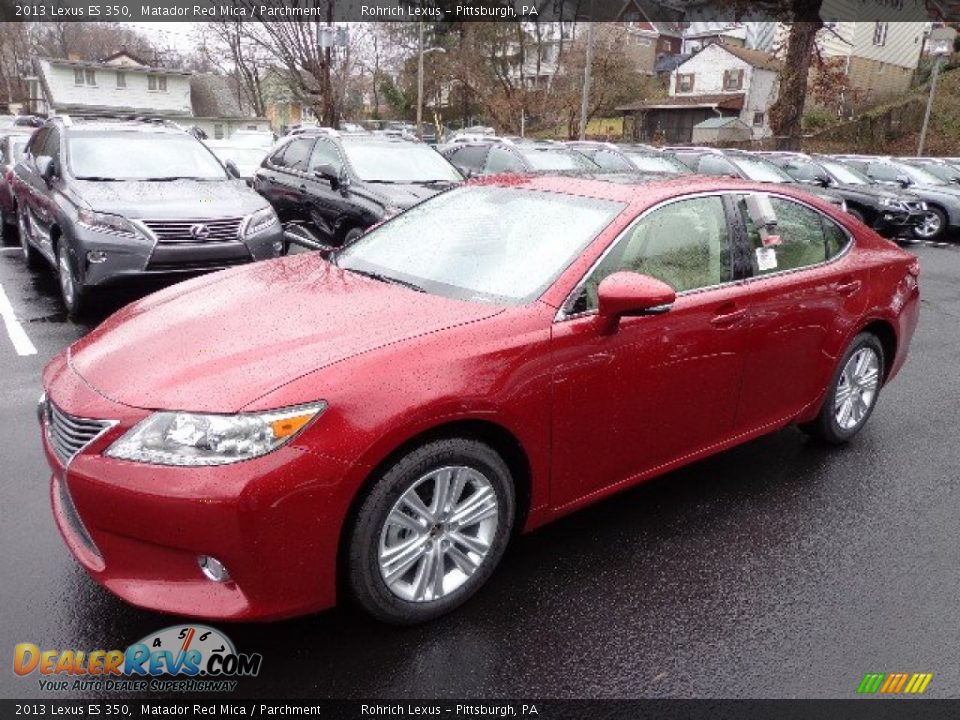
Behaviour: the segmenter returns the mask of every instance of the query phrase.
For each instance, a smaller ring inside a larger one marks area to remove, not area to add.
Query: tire
[[[57,245],[57,262],[56,267],[61,297],[69,319],[75,321],[81,319],[88,305],[89,293],[78,280],[73,268],[74,264],[70,261],[70,254],[67,242],[61,240]]]
[[[463,437],[433,441],[408,453],[379,476],[359,506],[346,543],[346,574],[353,596],[367,613],[384,622],[399,625],[409,625],[435,619],[459,607],[485,583],[500,561],[512,532],[515,516],[515,496],[512,476],[504,460],[489,445]],[[453,493],[459,484],[460,492],[446,514],[437,514],[435,491],[441,485]],[[440,558],[441,573],[431,572]],[[467,522],[458,526],[458,514],[461,521],[466,513]],[[407,548],[407,552],[389,553],[398,548]]]
[[[865,224],[865,217],[863,213],[859,210],[855,208],[848,206],[846,212],[860,222]]]
[[[351,228],[344,234],[343,239],[341,245],[345,246],[351,243],[358,238],[364,233],[364,230],[360,228]]]
[[[21,209],[18,213],[18,238],[21,249],[21,255],[28,268],[35,271],[41,267],[41,258],[39,252],[29,243],[30,233],[25,213],[26,209]]]
[[[835,371],[822,407],[816,419],[811,422],[800,425],[801,430],[812,436],[831,444],[844,444],[861,431],[875,408],[878,399],[886,364],[883,348],[878,338],[870,332],[864,332],[856,336],[844,354]],[[848,390],[853,381],[854,390]]]
[[[922,224],[913,228],[914,236],[922,240],[931,241],[938,240],[945,232],[947,228],[947,217],[944,211],[934,206],[928,206],[927,213]]]

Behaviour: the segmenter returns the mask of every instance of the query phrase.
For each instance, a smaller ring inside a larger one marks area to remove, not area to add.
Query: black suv
[[[13,173],[22,254],[29,265],[37,265],[42,256],[57,270],[63,302],[72,318],[81,312],[92,289],[127,279],[210,270],[276,256],[283,251],[282,231],[270,205],[238,179],[235,167],[226,168],[202,142],[173,124],[145,121],[76,120],[61,116],[53,118],[34,133]]]
[[[516,140],[516,141],[458,143],[448,146],[442,151],[445,157],[466,176],[487,175],[506,173],[547,173],[551,172],[574,173],[595,173],[601,171],[601,167],[580,152],[556,142]]]
[[[847,203],[847,212],[886,237],[910,237],[928,214],[925,203],[915,195],[879,185],[858,170],[828,157],[814,156],[801,154],[789,155],[779,154],[766,156],[769,160],[783,169],[799,182],[821,187],[827,187],[841,195]]]
[[[833,156],[865,174],[875,181],[891,188],[907,189],[926,203],[927,211],[923,221],[914,230],[915,236],[923,240],[931,241],[938,240],[950,231],[960,231],[960,187],[937,177],[924,169],[892,158],[850,155]]]
[[[333,130],[318,128],[287,137],[274,147],[254,176],[253,187],[272,204],[284,225],[304,225],[325,244],[338,246],[358,236],[369,227],[462,182],[463,176],[430,146],[412,139],[368,134],[341,134]]]

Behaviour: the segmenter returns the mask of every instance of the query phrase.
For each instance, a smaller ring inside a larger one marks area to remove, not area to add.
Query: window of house
[[[223,124],[218,123],[214,125],[214,135],[215,139],[224,139],[224,128]]]
[[[75,85],[83,85],[85,81],[84,78],[84,72],[82,68],[75,68],[74,73]]]
[[[94,69],[85,69],[85,77],[86,85],[92,86],[96,86],[96,75]]]
[[[765,112],[754,112],[753,117],[753,123],[752,123],[754,127],[761,127],[764,125],[765,117]]]
[[[876,22],[874,27],[873,44],[879,46],[883,46],[886,44],[889,22]]]
[[[677,92],[692,92],[694,88],[694,73],[678,73],[677,78]]]
[[[119,71],[116,74],[116,84],[117,88],[126,88],[126,79],[125,72]]]
[[[167,89],[167,80],[166,76],[159,76],[158,81],[158,90],[165,92]]]
[[[637,40],[638,45],[642,47],[650,47],[652,43],[650,38],[644,37],[638,37]]]
[[[738,90],[742,89],[743,85],[744,70],[740,69],[738,70],[725,70],[723,78],[723,86],[724,90]]]
[[[157,88],[157,77],[153,75],[148,75],[148,90],[155,91]]]

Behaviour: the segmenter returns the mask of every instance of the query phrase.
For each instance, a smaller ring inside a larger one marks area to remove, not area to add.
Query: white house
[[[634,138],[643,141],[661,140],[669,144],[691,143],[693,127],[710,118],[719,117],[736,117],[750,129],[754,139],[770,136],[769,109],[778,96],[779,84],[778,76],[779,62],[769,53],[713,42],[679,65],[670,73],[669,100],[645,102],[619,108],[623,112],[634,116]]]
[[[172,120],[186,126],[198,126],[211,137],[227,138],[237,129],[269,130],[269,122],[264,118],[251,117],[244,109],[240,94],[227,77],[151,66],[122,50],[100,62],[45,58],[34,59],[34,76],[27,78],[30,112],[44,115],[53,113],[86,116],[127,115],[146,116]]]
[[[877,98],[904,93],[908,90],[920,59],[928,29],[928,22],[878,21],[828,21],[817,35],[818,49],[823,57],[842,58],[850,86],[867,98]],[[772,44],[773,51],[780,56],[785,54],[789,25],[779,24],[777,35]]]

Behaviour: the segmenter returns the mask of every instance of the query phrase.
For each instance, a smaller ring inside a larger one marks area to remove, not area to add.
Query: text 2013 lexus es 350
[[[56,522],[71,551],[96,580],[132,604],[167,612],[221,619],[279,618],[323,609],[348,596],[381,620],[407,624],[436,617],[463,603],[490,577],[512,536],[653,476],[793,423],[828,441],[841,444],[862,430],[884,386],[902,367],[918,317],[918,261],[862,224],[799,189],[697,177],[630,185],[572,178],[491,178],[441,194],[384,223],[330,257],[307,253],[234,268],[168,288],[123,309],[48,364],[39,411]]]

